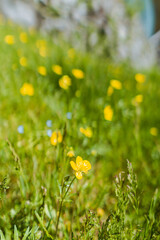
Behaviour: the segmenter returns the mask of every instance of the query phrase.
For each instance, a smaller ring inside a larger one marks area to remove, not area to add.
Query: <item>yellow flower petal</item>
[[[139,83],[144,83],[146,79],[146,76],[144,74],[138,73],[135,75],[135,80]]]
[[[74,76],[75,77],[78,79],[83,79],[84,77],[84,72],[82,70],[78,69],[72,69],[72,73]]]
[[[78,171],[78,168],[75,162],[74,161],[70,161],[70,164],[73,170]]]
[[[109,86],[107,91],[107,95],[110,96],[113,94],[114,90],[112,86]]]
[[[104,110],[104,116],[105,120],[112,121],[113,115],[113,111],[110,105],[109,105],[105,107]]]
[[[82,173],[80,172],[76,172],[75,174],[76,178],[80,180],[81,178],[82,180]]]
[[[84,160],[83,162],[83,166],[81,168],[83,172],[87,173],[89,169],[90,170],[91,169],[91,165],[89,161],[88,160]]]
[[[118,80],[111,80],[110,83],[110,85],[114,88],[118,90],[122,89],[122,83]]]
[[[57,75],[61,75],[62,73],[62,67],[58,65],[53,65],[52,67],[53,73],[54,71]]]
[[[40,66],[38,67],[38,71],[42,76],[46,76],[47,75],[47,71],[45,67],[44,66]]]
[[[79,156],[77,156],[76,160],[76,164],[79,170],[80,168],[81,170],[81,168],[83,164],[83,159]]]

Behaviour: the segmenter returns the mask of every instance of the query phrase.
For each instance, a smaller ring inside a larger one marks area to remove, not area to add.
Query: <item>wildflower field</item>
[[[78,240],[135,239],[160,239],[160,177],[159,173],[160,161],[160,140],[159,136],[160,126],[160,74],[157,68],[145,72],[141,69],[135,70],[126,63],[117,64],[104,57],[99,57],[92,53],[84,53],[74,49],[58,37],[51,39],[47,36],[41,35],[32,29],[27,30],[1,19],[0,26],[1,35],[0,40],[0,162],[0,240],[7,240],[70,239]]]

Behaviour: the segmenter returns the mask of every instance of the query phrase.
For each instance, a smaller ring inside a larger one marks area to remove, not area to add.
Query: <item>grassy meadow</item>
[[[0,240],[26,240],[48,239],[80,240],[133,239],[160,239],[160,177],[159,173],[160,159],[160,73],[158,68],[145,70],[141,69],[135,70],[127,63],[118,64],[105,57],[97,56],[93,52],[86,53],[76,50],[56,35],[53,39],[37,32],[33,29],[24,29],[2,18],[0,22],[0,131]]]

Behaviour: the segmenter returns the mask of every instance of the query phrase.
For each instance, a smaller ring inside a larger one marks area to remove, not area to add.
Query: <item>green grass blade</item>
[[[14,225],[14,240],[19,240],[18,233],[16,225]]]
[[[28,227],[22,239],[22,240],[26,240],[29,235],[30,235],[30,231],[29,227]]]
[[[51,239],[54,239],[48,232],[41,219],[38,213],[37,212],[36,210],[35,213],[35,214],[42,228],[46,234],[47,237]]]
[[[0,229],[0,235],[1,239],[0,240],[6,240],[2,231]]]

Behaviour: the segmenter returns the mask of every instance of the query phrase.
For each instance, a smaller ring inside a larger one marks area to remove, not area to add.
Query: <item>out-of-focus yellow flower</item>
[[[27,65],[27,59],[25,57],[21,57],[19,61],[21,66],[26,67]]]
[[[153,126],[150,130],[150,134],[153,136],[157,136],[158,134],[158,129],[154,127]]]
[[[80,132],[86,136],[86,137],[91,138],[93,135],[92,129],[90,127],[82,128],[81,126],[80,131]]]
[[[114,90],[112,86],[109,86],[107,91],[107,95],[110,96],[113,94]]]
[[[110,105],[107,105],[104,109],[104,116],[105,120],[112,121],[113,115],[113,111]]]
[[[110,85],[114,88],[118,90],[122,89],[122,83],[118,80],[111,80],[110,83]]]
[[[139,83],[144,83],[146,79],[146,76],[144,74],[138,73],[135,75],[135,80]]]
[[[20,91],[21,95],[26,96],[24,95],[33,96],[34,94],[34,89],[32,85],[33,84],[25,83],[24,83],[22,87],[21,89],[20,87]]]
[[[143,102],[143,95],[139,94],[140,95],[135,96],[132,101],[132,103],[135,107],[138,103],[139,104]]]
[[[75,57],[75,49],[74,48],[70,48],[68,51],[68,56],[71,60],[72,59]]]
[[[45,46],[43,46],[39,48],[39,52],[40,56],[45,57],[47,56],[47,50]]]
[[[76,160],[76,164],[74,161],[70,161],[70,164],[73,170],[75,170],[75,174],[76,178],[80,180],[81,178],[82,180],[82,173],[84,172],[86,175],[91,168],[91,165],[89,161],[87,160],[83,160],[82,157],[78,156],[77,156]]]
[[[74,152],[75,151],[71,150],[67,152],[67,156],[71,158],[75,156]]]
[[[101,217],[105,214],[104,210],[101,208],[97,208],[97,215]]]
[[[75,77],[78,79],[83,79],[84,77],[84,72],[82,70],[78,69],[72,69],[72,73],[74,76]]]
[[[58,75],[62,75],[62,67],[58,65],[52,65],[52,68],[53,72],[54,72]]]
[[[71,85],[71,78],[67,75],[62,76],[59,80],[59,86],[64,89],[67,90]]]
[[[97,151],[93,149],[91,152],[91,155],[96,156],[97,155]]]
[[[59,143],[61,143],[63,138],[61,132],[59,131],[54,131],[51,136],[50,140],[52,145],[55,146]]]
[[[9,45],[13,45],[15,42],[14,36],[12,35],[6,35],[4,41]]]
[[[21,42],[23,43],[27,43],[28,39],[27,38],[27,34],[25,32],[21,32],[19,37]]]
[[[42,76],[46,76],[47,75],[47,71],[45,67],[44,66],[40,66],[38,67],[38,71]]]
[[[37,48],[46,47],[46,41],[44,40],[37,40],[36,43]]]

